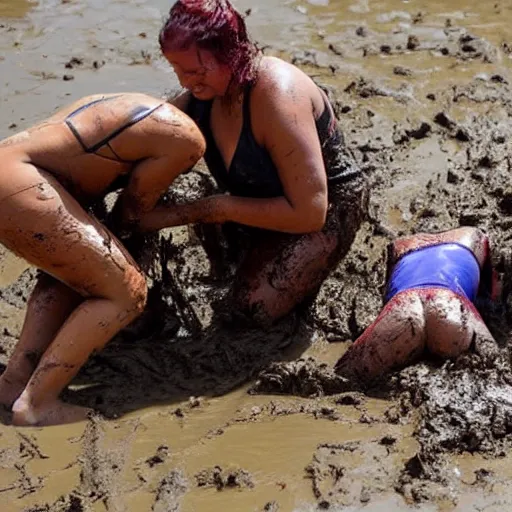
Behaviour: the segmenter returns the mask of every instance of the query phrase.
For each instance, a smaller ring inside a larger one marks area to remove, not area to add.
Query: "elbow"
[[[324,201],[315,201],[301,217],[300,230],[301,233],[311,233],[318,232],[322,230],[326,222],[328,205],[326,200]]]

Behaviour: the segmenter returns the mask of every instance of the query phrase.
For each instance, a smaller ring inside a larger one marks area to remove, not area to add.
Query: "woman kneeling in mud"
[[[283,316],[317,289],[329,272],[348,251],[365,213],[366,188],[361,173],[345,149],[342,135],[326,95],[309,77],[296,67],[277,58],[263,57],[248,37],[244,20],[227,0],[178,0],[171,9],[168,19],[160,32],[161,49],[186,91],[173,101],[196,121],[207,141],[205,160],[220,189],[230,193],[206,197],[188,204],[158,209],[141,221],[141,227],[148,230],[189,223],[235,223],[251,239],[249,252],[238,269],[233,289],[233,306],[247,318],[265,324]]]
[[[145,305],[147,291],[145,278],[125,249],[109,230],[87,213],[84,207],[104,197],[120,177],[127,180],[111,215],[121,229],[130,229],[144,213],[150,211],[175,178],[199,159],[204,151],[204,139],[193,122],[179,110],[160,100],[141,94],[132,93],[86,97],[63,109],[42,123],[0,142],[0,158],[3,168],[0,178],[0,242],[33,265],[42,270],[28,304],[25,320],[19,341],[5,371],[0,377],[0,404],[12,408],[14,425],[45,425],[74,421],[85,418],[88,409],[60,402],[59,395],[94,350],[100,350],[113,336],[141,313]]]
[[[355,383],[365,386],[391,370],[402,367],[418,358],[426,349],[433,354],[445,358],[456,358],[473,344],[481,350],[486,344],[492,350],[495,341],[473,303],[478,293],[488,292],[493,286],[488,237],[476,228],[464,227],[436,234],[417,234],[396,240],[391,247],[390,259],[391,271],[385,298],[386,304],[378,317],[353,344],[336,364],[335,370]]]

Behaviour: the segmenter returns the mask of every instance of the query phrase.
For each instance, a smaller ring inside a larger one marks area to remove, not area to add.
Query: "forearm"
[[[168,227],[197,223],[222,223],[230,221],[253,227],[289,233],[305,233],[321,230],[325,221],[325,208],[320,204],[306,213],[297,212],[284,197],[270,198],[248,198],[225,195],[218,195],[204,198],[192,203],[177,205],[168,205],[156,208],[141,218],[139,225],[142,231],[149,231],[162,229]]]
[[[322,200],[313,201],[311,205],[306,209],[294,208],[284,196],[273,198],[248,198],[233,196],[228,196],[224,205],[225,214],[228,220],[253,227],[289,233],[299,234],[318,231],[322,228],[325,222],[326,206]]]
[[[155,207],[152,211],[142,215],[138,223],[138,229],[143,232],[150,231],[155,231],[166,228],[198,223],[223,223],[229,219],[224,218],[218,206],[217,196],[210,196],[190,203],[180,204],[169,204]]]

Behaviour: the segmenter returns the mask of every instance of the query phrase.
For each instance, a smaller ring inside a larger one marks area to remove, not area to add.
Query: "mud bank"
[[[229,265],[223,266],[224,276],[211,268],[196,232],[185,228],[131,247],[148,269],[154,291],[147,313],[87,364],[65,396],[68,401],[95,407],[102,415],[82,424],[44,429],[17,429],[0,425],[0,498],[8,511],[195,510],[305,511],[314,510],[506,510],[512,503],[509,447],[512,429],[512,376],[508,343],[511,325],[512,191],[509,186],[512,134],[509,120],[511,105],[510,41],[506,38],[512,12],[505,3],[472,7],[426,2],[390,2],[318,3],[239,5],[252,13],[248,19],[267,54],[282,55],[301,66],[328,90],[346,135],[348,146],[372,183],[370,219],[362,226],[350,253],[326,281],[312,305],[265,332],[249,329],[224,315],[222,302],[230,281]],[[478,225],[492,236],[494,264],[505,280],[501,303],[480,305],[497,341],[497,347],[479,347],[454,362],[427,360],[395,374],[367,394],[348,390],[345,382],[331,372],[332,365],[380,311],[387,245],[394,236],[415,231],[448,229],[462,225]],[[0,64],[12,73],[2,105],[3,135],[47,115],[55,106],[87,92],[119,90],[112,73],[127,87],[157,94],[169,88],[169,77],[155,53],[153,38],[165,7],[121,1],[106,9],[110,20],[124,12],[125,24],[108,36],[96,27],[100,12],[95,2],[76,1],[63,4],[59,26],[52,26],[43,1],[25,19],[1,21],[0,41],[6,57]],[[5,254],[2,259],[0,362],[5,364],[17,338],[34,273],[30,268],[16,278],[23,265]],[[202,167],[176,183],[173,194],[185,198],[211,185]],[[74,38],[84,60],[80,64],[54,42],[60,36]],[[157,247],[162,258],[146,258],[148,249]],[[49,79],[50,75],[72,74],[75,80]],[[22,44],[23,70],[14,66]],[[40,29],[47,22],[54,32]]]
[[[496,304],[484,303],[479,306],[497,340],[496,346],[474,347],[471,353],[449,362],[430,361],[415,365],[392,376],[369,394],[399,401],[385,415],[391,423],[413,422],[420,450],[406,462],[398,478],[394,481],[395,489],[410,501],[422,502],[443,499],[456,504],[461,487],[460,473],[448,462],[450,454],[481,453],[488,459],[507,457],[512,439],[511,409],[512,381],[509,344],[511,323],[510,308],[510,215],[507,178],[510,174],[511,129],[508,120],[510,105],[510,86],[502,74],[490,77],[478,76],[466,83],[435,93],[433,101],[438,104],[437,113],[421,120],[393,124],[386,142],[380,134],[373,139],[366,135],[353,142],[356,151],[377,185],[373,197],[375,208],[369,232],[342,267],[339,275],[326,284],[317,299],[311,314],[314,322],[319,322],[331,338],[355,338],[376,315],[379,308],[375,292],[382,288],[385,268],[384,239],[408,232],[447,229],[463,225],[480,226],[492,236],[494,267],[502,274],[504,285],[501,301]],[[262,372],[252,391],[319,396],[347,391],[347,382],[333,373],[329,365],[309,359],[295,362],[274,364]],[[421,189],[410,168],[423,146],[433,158],[439,157],[434,148],[444,155],[436,172],[424,177]],[[365,98],[383,94],[381,88],[362,78],[352,84],[343,92]],[[491,472],[483,467],[472,484],[493,478]],[[408,198],[407,191],[391,200],[394,191],[405,184],[415,190]],[[372,246],[380,247],[381,253],[372,257]],[[342,446],[331,450],[331,455],[346,448]],[[372,128],[378,115],[372,114],[370,123]],[[387,216],[382,216],[383,204],[388,207]],[[358,119],[349,111],[344,118]],[[345,95],[339,104],[348,102]]]

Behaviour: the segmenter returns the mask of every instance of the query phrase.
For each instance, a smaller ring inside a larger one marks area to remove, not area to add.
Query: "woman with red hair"
[[[316,291],[329,272],[348,251],[364,216],[366,205],[366,186],[360,171],[347,153],[331,106],[324,92],[304,73],[296,67],[277,58],[262,56],[248,36],[243,18],[227,0],[178,0],[172,8],[159,36],[161,49],[186,91],[172,101],[195,120],[205,137],[207,145],[205,159],[209,169],[224,194],[209,196],[187,204],[160,207],[141,220],[140,226],[147,230],[192,223],[236,223],[250,233],[251,248],[238,270],[233,290],[234,302],[241,311],[259,323],[267,323],[285,315],[308,296]]]

